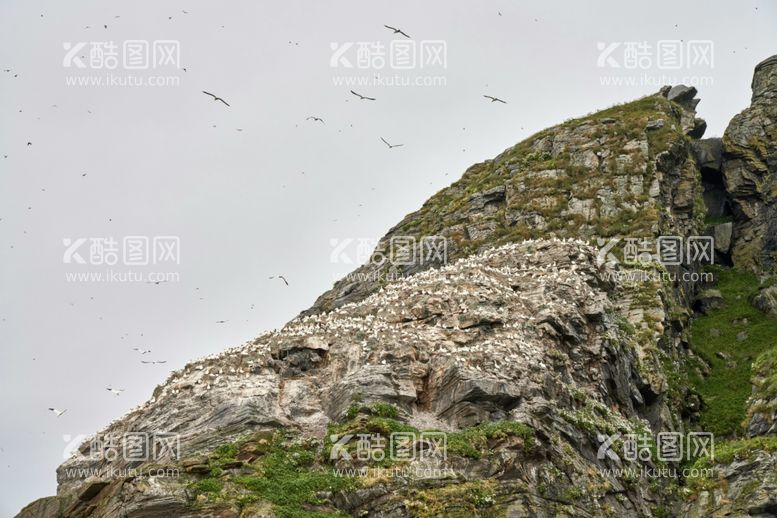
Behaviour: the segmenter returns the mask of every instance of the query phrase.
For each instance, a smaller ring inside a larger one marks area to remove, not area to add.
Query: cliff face
[[[402,265],[379,259],[391,256],[391,237],[445,235],[448,247],[448,259],[461,257],[502,243],[545,237],[592,239],[617,236],[654,237],[660,235],[689,235],[700,229],[704,208],[699,194],[696,163],[689,157],[690,141],[685,135],[703,133],[704,122],[695,118],[696,88],[677,87],[631,103],[615,107],[547,129],[505,151],[496,158],[471,166],[458,181],[435,195],[418,211],[407,216],[381,239],[371,260],[323,294],[305,315],[326,311],[363,298],[378,289],[390,279],[400,278],[439,264],[434,261]],[[424,255],[419,245],[417,256]]]
[[[173,373],[144,406],[113,423],[95,438],[115,437],[120,452],[132,433],[178,433],[179,455],[163,451],[151,461],[95,455],[92,440],[58,469],[58,495],[32,503],[20,517],[85,517],[434,516],[706,516],[719,512],[776,514],[774,422],[777,399],[773,352],[755,361],[754,393],[747,414],[749,439],[725,445],[723,457],[696,465],[716,468],[716,477],[644,477],[641,473],[679,468],[679,461],[620,455],[627,436],[645,437],[644,449],[655,451],[655,433],[690,431],[708,405],[690,385],[688,371],[716,368],[688,349],[692,307],[713,307],[718,300],[689,276],[702,268],[698,262],[666,267],[643,255],[637,262],[627,260],[621,248],[625,238],[655,243],[659,236],[715,235],[717,256],[755,269],[767,265],[775,222],[768,183],[775,173],[772,108],[777,92],[774,57],[756,69],[753,106],[733,120],[722,141],[699,140],[706,124],[695,116],[695,89],[680,86],[544,130],[490,160],[470,167],[458,182],[441,191],[389,231],[380,242],[370,262],[323,294],[312,307],[280,330],[214,357],[200,359]],[[414,261],[397,261],[394,238],[415,238]],[[444,238],[444,255],[423,247],[427,237]],[[708,211],[723,216],[730,207],[734,221],[704,223]],[[772,293],[766,287],[758,296],[768,311]],[[609,439],[618,452],[602,448]],[[763,136],[753,148],[752,133]]]
[[[774,144],[777,139],[777,55],[757,64],[752,84],[752,97],[751,106],[733,118],[725,132],[722,143],[722,170],[727,190],[730,194],[735,218],[734,235],[733,261],[736,266],[753,270],[774,273],[777,260],[777,149]]]

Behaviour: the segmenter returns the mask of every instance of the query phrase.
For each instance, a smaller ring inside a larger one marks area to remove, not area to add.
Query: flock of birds
[[[212,98],[214,102],[220,102],[229,107],[231,106],[225,99],[213,93],[203,90],[202,93]],[[376,101],[377,98],[361,94],[353,90],[349,90],[352,95],[363,101]],[[405,38],[412,39],[409,35],[401,29],[387,25],[383,26],[392,31],[393,34],[398,34],[404,36]],[[483,95],[483,97],[489,99],[491,103],[495,102],[506,104],[508,103],[504,99],[489,95]],[[310,115],[304,120],[325,124],[324,118],[314,115]],[[404,144],[390,144],[387,140],[380,136],[380,140],[390,149],[392,149],[404,146]],[[242,129],[237,129],[237,131],[242,131]]]
[[[221,97],[209,92],[203,90],[202,93],[212,98],[216,102],[220,102],[229,107],[229,103]],[[350,93],[361,100],[372,101],[376,101],[377,98],[364,95],[350,89]],[[483,97],[489,99],[492,103],[495,102],[507,104],[506,100],[490,95],[484,95]],[[390,149],[404,146],[404,144],[391,144],[384,138],[380,136],[380,140]],[[317,116],[311,115],[306,118],[306,120],[325,124],[324,119]],[[401,34],[409,38],[411,38],[407,34],[400,30],[386,25],[385,27],[391,29],[396,33]],[[237,131],[242,131],[242,129],[237,129]]]

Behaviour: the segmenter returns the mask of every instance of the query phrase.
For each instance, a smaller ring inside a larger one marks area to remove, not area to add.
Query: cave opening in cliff
[[[707,217],[714,222],[729,222],[733,217],[733,213],[729,196],[725,186],[722,172],[719,168],[701,167],[701,173],[703,188],[703,196],[707,211]]]

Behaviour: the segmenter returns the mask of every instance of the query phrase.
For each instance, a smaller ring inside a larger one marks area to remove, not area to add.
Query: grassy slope
[[[691,346],[693,351],[710,365],[710,374],[702,377],[697,369],[691,369],[690,381],[706,403],[701,414],[701,429],[715,433],[716,438],[741,434],[743,421],[746,415],[746,402],[751,393],[752,364],[760,354],[777,345],[777,319],[769,318],[750,304],[751,297],[757,293],[759,284],[755,274],[724,268],[715,268],[715,275],[718,282],[717,288],[721,291],[725,301],[725,306],[695,320],[691,329]],[[729,355],[730,359],[718,358],[717,351]],[[748,336],[743,340],[738,340],[737,335],[743,332]]]

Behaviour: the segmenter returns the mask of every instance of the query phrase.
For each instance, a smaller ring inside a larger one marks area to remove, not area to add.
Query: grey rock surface
[[[777,317],[777,285],[773,285],[768,287],[761,289],[757,295],[753,298],[753,305],[765,313],[769,315]]]
[[[751,106],[733,118],[726,130],[723,139],[723,172],[726,188],[732,200],[736,223],[734,227],[732,257],[735,266],[756,271],[774,272],[777,259],[777,93],[777,57],[772,57],[759,64],[756,68],[752,84],[753,92]]]

